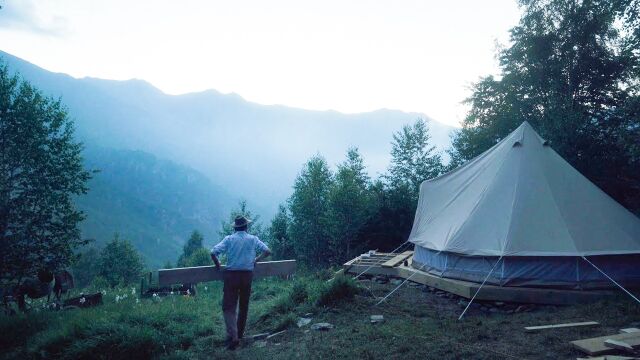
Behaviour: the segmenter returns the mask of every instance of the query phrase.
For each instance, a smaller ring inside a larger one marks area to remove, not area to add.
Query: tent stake
[[[630,292],[621,285],[618,283],[599,268],[585,257],[586,256],[582,256],[582,258],[612,282],[621,289],[634,299],[636,302],[640,303],[640,300]]]
[[[493,266],[478,289],[476,291],[473,297],[472,297],[467,305],[464,310],[459,317],[458,320],[461,320],[472,303],[476,297],[482,287],[486,282],[494,270],[498,263],[502,260],[503,256],[501,255],[500,257]]]

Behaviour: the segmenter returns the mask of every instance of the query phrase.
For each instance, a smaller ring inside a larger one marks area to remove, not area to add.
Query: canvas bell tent
[[[470,281],[505,286],[555,287],[580,289],[613,287],[613,283],[587,261],[590,261],[613,279],[626,286],[640,286],[640,219],[603,192],[558,155],[534,130],[529,123],[525,122],[508,136],[481,155],[455,170],[432,180],[422,182],[420,196],[409,241],[415,244],[413,267],[444,277]]]

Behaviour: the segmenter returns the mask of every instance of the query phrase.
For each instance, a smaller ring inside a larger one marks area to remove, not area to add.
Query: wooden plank
[[[623,351],[625,352],[629,352],[633,353],[634,351],[634,347],[632,347],[629,343],[622,341],[618,340],[606,339],[604,343],[605,346],[611,348]]]
[[[537,326],[533,326],[525,327],[525,331],[529,332],[533,332],[541,330],[552,329],[562,328],[573,327],[592,326],[599,325],[599,323],[594,321],[590,321],[586,322],[568,323],[548,325]]]
[[[419,272],[412,276],[411,281],[438,288],[468,298],[471,296],[468,289],[468,285],[455,280],[440,278],[423,272]],[[384,275],[403,278],[407,278],[415,272],[412,268],[404,267],[391,267],[393,268],[376,266],[369,268],[369,266],[357,265],[352,265],[348,270],[344,270],[350,273],[360,274],[366,270],[365,274],[374,275]]]
[[[452,293],[462,297],[469,298],[473,296],[471,289],[470,283],[467,282],[439,277],[431,274],[408,267],[400,266],[393,269],[398,269],[404,278],[411,276],[411,281],[412,281],[438,289],[444,291]]]
[[[491,285],[484,285],[478,293],[476,299],[486,301],[498,301],[528,303],[563,305],[596,302],[614,294],[612,291],[588,291],[514,287],[503,287]],[[466,281],[444,278],[403,265],[391,268],[378,266],[352,264],[350,267],[344,267],[346,273],[359,274],[364,271],[369,275],[383,275],[400,277],[405,279],[411,276],[411,281],[452,293],[470,299],[475,293],[481,284]]]
[[[640,329],[634,327],[632,328],[626,328],[620,329],[619,333],[629,333],[640,332]]]
[[[376,259],[367,258],[363,259],[357,259],[354,261],[350,263],[352,264],[378,264],[380,265],[389,260],[385,259]]]
[[[175,284],[193,284],[201,282],[205,282],[218,280],[222,280],[223,271],[225,267],[223,265],[220,271],[216,270],[214,266],[202,266],[194,267],[157,270],[158,286],[162,287]],[[258,278],[272,276],[281,276],[292,275],[296,269],[296,260],[283,260],[281,261],[276,261],[260,262],[256,264],[253,274],[254,278]]]
[[[397,266],[403,262],[408,258],[413,255],[413,251],[405,251],[382,264],[381,266],[386,267],[393,267]]]
[[[381,264],[385,263],[385,262],[390,260],[392,258],[361,258],[356,261],[353,263],[369,262]]]
[[[502,287],[490,285],[484,285],[480,291],[476,299],[480,300],[513,302],[564,305],[591,303],[596,302],[613,295],[612,291],[591,291],[569,290],[535,288],[513,287]],[[474,283],[472,292],[474,293],[481,284]]]
[[[366,266],[379,266],[383,264],[379,262],[363,261],[359,261],[355,263],[353,263],[353,265]]]
[[[352,264],[358,260],[359,260],[359,257],[357,257],[349,261],[342,265],[344,266],[348,266]]]
[[[590,355],[603,355],[617,351],[609,347],[605,346],[604,342],[607,340],[623,341],[631,346],[636,346],[640,345],[640,333],[627,333],[625,334],[618,334],[585,339],[577,340],[570,342],[573,347]]]
[[[607,355],[603,356],[585,358],[578,358],[575,360],[636,360],[639,358],[635,357],[622,356],[612,355]]]

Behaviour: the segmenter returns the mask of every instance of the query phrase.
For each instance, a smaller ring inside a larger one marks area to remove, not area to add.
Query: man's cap
[[[235,228],[240,228],[246,226],[252,222],[251,220],[246,217],[242,215],[239,215],[235,217],[235,218],[233,226]]]

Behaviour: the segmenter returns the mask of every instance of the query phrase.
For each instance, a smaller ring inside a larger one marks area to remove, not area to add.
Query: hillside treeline
[[[496,53],[502,70],[499,76],[485,76],[473,85],[471,95],[466,101],[470,108],[461,130],[453,140],[452,158],[455,165],[475,157],[493,145],[526,120],[537,130],[564,159],[611,196],[636,214],[640,214],[640,0],[519,0],[523,13],[519,23],[512,30],[509,44]]]
[[[526,120],[572,165],[611,196],[636,214],[640,214],[640,0],[519,0],[523,16],[511,32],[510,41],[497,52],[501,70],[500,75],[483,77],[473,85],[467,103],[469,109],[461,130],[454,135],[450,154],[451,162],[445,165],[431,144],[427,124],[421,119],[393,134],[391,162],[386,172],[374,178],[369,177],[362,157],[355,147],[348,150],[343,161],[333,169],[319,153],[308,160],[294,182],[292,194],[267,225],[255,217],[252,231],[268,241],[277,258],[296,258],[311,266],[337,265],[367,249],[391,250],[406,241],[412,224],[420,183],[462,164],[493,146]],[[74,140],[73,124],[60,101],[45,98],[37,89],[9,73],[5,66],[0,66],[0,283],[14,283],[42,268],[61,269],[74,262],[78,266],[77,251],[87,242],[81,239],[78,225],[85,215],[74,208],[73,197],[85,195],[91,174],[82,167],[82,145]],[[129,275],[141,271],[140,259],[126,240],[115,239],[93,262],[86,262],[86,268],[128,275],[112,278],[101,277],[111,284],[129,282]],[[195,232],[176,261],[185,266],[200,264],[209,260],[202,249],[202,237]],[[251,215],[244,201],[235,212]],[[232,230],[225,222],[220,230],[220,237]],[[128,265],[118,262],[124,255],[128,253]]]
[[[452,169],[486,151],[527,120],[562,157],[598,186],[633,212],[640,215],[640,0],[520,0],[523,14],[518,25],[511,29],[510,41],[497,52],[501,70],[500,76],[485,76],[474,84],[466,101],[469,111],[463,122],[463,128],[454,135],[447,168]],[[283,257],[299,257],[313,264],[339,263],[366,249],[390,250],[405,241],[410,231],[420,182],[438,175],[445,170],[440,158],[428,145],[428,133],[421,121],[411,127],[406,127],[393,137],[392,161],[387,173],[374,181],[368,178],[357,150],[352,148],[334,174],[320,155],[310,159],[295,182],[293,195],[272,221],[269,235],[277,254]]]
[[[406,126],[400,131],[393,135],[391,162],[387,172],[376,179],[370,179],[364,164],[364,160],[356,148],[350,148],[334,172],[321,155],[317,155],[308,160],[294,182],[292,195],[285,204],[280,205],[278,213],[272,220],[267,232],[274,255],[280,258],[298,258],[309,264],[322,266],[341,263],[362,251],[370,249],[391,250],[403,242],[411,228],[421,181],[439,175],[444,169],[440,155],[429,142],[430,137],[427,124],[421,119],[410,126]]]

